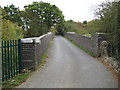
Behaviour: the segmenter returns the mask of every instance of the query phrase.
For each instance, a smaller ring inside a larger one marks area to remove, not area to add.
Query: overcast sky
[[[63,10],[63,15],[65,16],[65,20],[69,20],[71,19],[77,22],[79,21],[82,22],[85,20],[90,21],[93,19],[94,19],[93,9],[92,11],[91,7],[97,5],[98,5],[103,2],[107,0],[0,0],[0,4],[2,7],[5,6],[12,4],[13,4],[17,7],[19,7],[22,11],[24,8],[24,6],[30,4],[34,1],[39,1],[48,2],[52,4],[52,5],[55,4],[62,12]]]

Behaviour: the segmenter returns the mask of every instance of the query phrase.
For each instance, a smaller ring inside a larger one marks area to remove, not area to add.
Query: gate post
[[[22,69],[22,60],[21,55],[22,57],[21,50],[21,39],[19,39],[18,42],[18,53],[19,65],[19,73],[21,73]]]
[[[101,45],[102,42],[107,40],[107,38],[106,33],[95,33],[93,37],[92,38],[94,43],[94,47],[97,49],[95,50],[97,54],[97,56],[100,56],[101,54],[101,47],[100,49]]]

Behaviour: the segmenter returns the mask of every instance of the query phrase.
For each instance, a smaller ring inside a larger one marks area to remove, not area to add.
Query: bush
[[[3,19],[2,22],[2,40],[13,40],[23,38],[23,32],[22,28],[21,28],[16,24],[15,24],[8,20]]]

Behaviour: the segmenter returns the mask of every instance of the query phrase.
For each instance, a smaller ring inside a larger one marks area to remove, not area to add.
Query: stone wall
[[[102,41],[106,41],[106,34],[102,33],[96,33],[91,37],[84,36],[79,34],[67,32],[63,34],[65,35],[64,36],[69,39],[72,40],[80,46],[82,46],[86,49],[90,51],[95,55],[99,56],[100,55],[100,51],[99,48]]]
[[[21,43],[22,47],[21,45],[22,63],[23,64],[22,67],[24,69],[31,69],[35,70],[39,64],[41,59],[43,55],[46,51],[48,47],[50,39],[51,41],[54,35],[52,33],[48,33],[39,37],[29,38],[21,39],[22,45]]]

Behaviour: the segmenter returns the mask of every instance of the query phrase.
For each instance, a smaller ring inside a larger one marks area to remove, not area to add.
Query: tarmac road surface
[[[48,56],[46,65],[42,68],[38,68],[28,79],[26,82],[16,88],[118,88],[118,81],[114,78],[112,74],[105,66],[95,59],[84,52],[65,38],[60,36],[56,36],[53,41],[48,51],[49,56]]]

